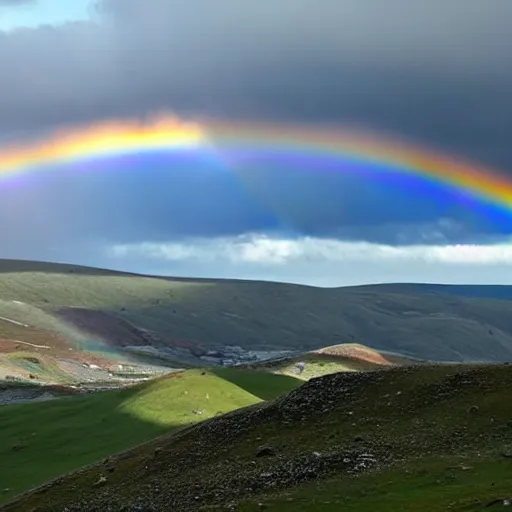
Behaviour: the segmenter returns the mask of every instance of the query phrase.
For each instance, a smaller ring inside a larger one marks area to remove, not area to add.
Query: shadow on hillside
[[[262,372],[247,370],[243,371],[238,369],[228,368],[209,368],[209,372],[235,385],[262,400],[270,400],[276,397],[276,395],[283,394],[292,390],[304,382],[291,376],[273,374],[271,379],[266,382],[260,378]]]
[[[127,412],[119,405],[140,393],[140,388],[132,388],[117,392],[105,392],[90,396],[72,397],[37,403],[0,406],[0,423],[2,427],[2,436],[0,436],[0,450],[2,461],[0,465],[0,480],[3,488],[7,490],[0,494],[0,505],[31,488],[41,485],[55,478],[84,466],[100,461],[108,456],[125,450],[183,426],[170,421],[166,424],[158,423]]]
[[[182,406],[173,415],[173,406],[181,395],[162,392],[151,395],[150,382],[121,390],[104,392],[86,396],[72,397],[43,402],[0,407],[0,422],[2,429],[0,440],[0,452],[2,459],[0,466],[0,481],[5,491],[0,494],[0,505],[20,494],[79,468],[99,462],[115,454],[121,453],[143,443],[233,410],[225,405],[218,408],[209,402],[207,394],[189,392],[186,396],[190,396],[190,410],[184,415]],[[275,385],[257,385],[256,379],[262,382],[261,376],[252,379],[238,370],[226,371],[222,369],[211,373],[260,398],[273,398],[296,387],[294,378],[270,379]],[[198,411],[211,406],[209,415],[202,416]],[[136,402],[145,399],[148,403],[138,409]],[[101,472],[109,476],[109,467],[106,463]],[[180,375],[176,374],[165,378],[180,379]]]

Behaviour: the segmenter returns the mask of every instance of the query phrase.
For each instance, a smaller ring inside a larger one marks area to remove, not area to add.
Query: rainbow
[[[394,138],[357,131],[291,125],[221,122],[189,123],[172,116],[162,115],[145,122],[134,120],[114,120],[93,125],[65,129],[39,140],[0,147],[0,177],[29,172],[44,166],[67,164],[100,157],[113,157],[144,152],[176,150],[191,148],[209,149],[220,154],[247,150],[257,158],[258,153],[278,156],[282,154],[303,158],[325,156],[344,161],[355,161],[374,165],[377,170],[386,167],[404,174],[418,176],[430,181],[458,189],[487,202],[512,212],[512,180],[498,171]]]

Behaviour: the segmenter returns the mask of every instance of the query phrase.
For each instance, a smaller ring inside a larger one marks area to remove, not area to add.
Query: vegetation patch
[[[242,407],[260,402],[262,397],[273,398],[297,386],[301,381],[286,377],[239,370],[222,369],[214,373],[196,370],[179,373],[125,389],[57,400],[49,402],[14,405],[0,407],[0,424],[2,428],[0,439],[0,500],[4,501],[17,494],[65,473],[175,429]]]

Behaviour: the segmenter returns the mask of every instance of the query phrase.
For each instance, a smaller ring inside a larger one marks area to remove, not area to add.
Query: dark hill
[[[395,368],[367,373],[335,374],[312,380],[284,396],[266,404],[253,406],[213,419],[164,437],[54,482],[3,508],[7,512],[177,511],[187,512],[218,510],[254,511],[258,510],[317,511],[348,510],[358,512],[370,510],[395,511],[483,511],[495,506],[503,508],[504,501],[512,496],[512,403],[509,398],[512,387],[512,366],[447,366]]]

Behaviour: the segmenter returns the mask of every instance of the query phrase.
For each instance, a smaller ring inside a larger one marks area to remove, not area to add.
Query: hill
[[[273,373],[292,376],[302,380],[307,380],[324,375],[340,372],[369,371],[395,365],[406,365],[419,364],[418,362],[405,357],[392,354],[384,354],[359,344],[341,344],[312,351],[293,356],[287,356],[270,360],[244,365],[244,367],[256,370],[268,371]]]
[[[481,298],[505,300],[512,300],[512,285],[456,285],[425,283],[389,283],[391,284],[370,285],[358,286],[359,289],[382,291],[394,293],[425,293],[451,295],[472,298]]]
[[[512,495],[512,404],[509,399],[512,380],[512,366],[420,365],[363,373],[340,373],[313,379],[280,398],[227,414],[161,437],[108,460],[62,478],[23,497],[2,509],[7,512],[36,510],[40,512],[116,510],[177,511],[235,510],[245,512],[261,510],[307,511],[322,512],[342,510],[357,512],[370,510],[389,511],[462,512],[500,509]]]
[[[103,392],[80,397],[63,398],[49,402],[0,407],[0,422],[2,429],[0,440],[1,461],[0,466],[0,501],[4,501],[10,497],[57,476],[148,440],[160,434],[242,407],[275,397],[298,386],[301,382],[289,377],[232,369],[218,369],[214,371],[190,370],[121,390]]]
[[[76,365],[93,364],[109,371],[121,362],[129,364],[142,361],[147,367],[141,373],[159,372],[159,366],[187,367],[216,362],[247,362],[263,356],[277,355],[276,351],[303,352],[337,344],[358,342],[379,351],[388,351],[422,359],[446,361],[506,361],[512,357],[512,327],[508,321],[511,305],[509,301],[466,297],[440,293],[434,294],[413,286],[397,289],[396,285],[327,289],[288,284],[248,281],[154,277],[69,265],[8,260],[0,260],[0,336],[3,347],[8,342],[18,342],[16,350],[54,357],[45,363],[47,368],[62,358],[72,362],[59,370],[77,379]],[[47,348],[29,347],[36,344]]]

